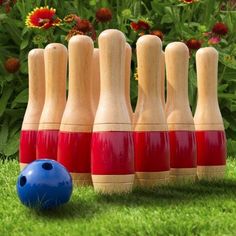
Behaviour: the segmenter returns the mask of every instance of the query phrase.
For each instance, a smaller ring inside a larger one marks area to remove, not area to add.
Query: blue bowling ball
[[[18,196],[21,202],[28,207],[40,209],[49,209],[57,207],[69,201],[72,193],[73,186],[71,177],[67,170],[59,163],[53,160],[45,159],[41,159],[33,162],[24,168],[20,174],[17,181],[17,190]]]

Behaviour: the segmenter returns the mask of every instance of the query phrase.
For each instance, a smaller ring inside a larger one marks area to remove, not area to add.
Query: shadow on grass
[[[208,201],[219,198],[227,200],[228,199],[236,199],[236,181],[230,180],[226,180],[222,181],[212,182],[201,181],[191,184],[171,185],[153,188],[148,190],[143,189],[135,188],[133,192],[128,194],[122,195],[114,194],[116,195],[105,195],[97,194],[97,201],[111,204],[124,205],[132,207],[153,205],[154,204],[160,206],[175,205],[181,203],[197,203],[198,200],[204,200]]]
[[[78,198],[74,196],[69,203],[54,210],[40,211],[34,211],[34,216],[49,220],[74,218],[79,219],[90,219],[98,215],[103,214],[113,207],[121,207],[123,206],[132,208],[154,206],[163,207],[174,206],[188,203],[194,205],[201,201],[208,203],[212,200],[236,200],[236,181],[230,180],[223,180],[225,181],[209,182],[200,181],[193,184],[171,185],[159,187],[148,190],[146,190],[135,188],[133,192],[128,194],[124,194],[104,195],[95,193],[89,188],[77,189],[75,193],[80,195],[80,190],[82,196]],[[89,199],[87,199],[87,194],[83,195],[86,191],[89,192]]]
[[[62,219],[66,219],[75,218],[79,219],[80,218],[82,219],[87,218],[91,218],[96,214],[99,212],[99,208],[95,206],[97,205],[92,204],[92,205],[85,202],[83,201],[78,200],[74,201],[71,201],[68,203],[55,209],[47,210],[33,210],[33,215],[36,217],[40,217],[47,218],[47,220]],[[32,215],[32,210],[30,210],[30,211]]]

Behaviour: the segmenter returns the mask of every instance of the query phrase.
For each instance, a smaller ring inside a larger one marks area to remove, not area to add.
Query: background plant
[[[134,108],[137,100],[137,82],[134,77],[136,66],[135,46],[137,38],[141,35],[151,33],[163,39],[163,48],[171,41],[185,41],[190,50],[189,83],[189,96],[191,107],[194,113],[196,102],[197,91],[196,82],[195,53],[197,48],[212,45],[219,51],[219,86],[218,90],[220,107],[224,120],[228,141],[228,153],[235,156],[236,152],[236,57],[236,6],[235,1],[211,0],[188,1],[168,0],[164,1],[158,0],[139,0],[135,1],[131,0],[122,1],[94,0],[87,1],[77,0],[64,1],[60,0],[46,0],[8,1],[0,0],[0,155],[1,159],[10,158],[15,158],[18,150],[20,128],[27,103],[28,95],[27,89],[28,85],[27,76],[27,54],[33,47],[42,47],[51,42],[59,42],[67,45],[69,36],[77,33],[88,34],[93,38],[97,47],[96,35],[106,28],[116,28],[124,32],[133,49],[131,89],[131,100]],[[48,6],[56,9],[56,14],[62,21],[60,25],[46,29],[36,29],[27,27],[25,21],[28,14],[35,8],[41,6]],[[96,17],[96,12],[101,8],[105,8],[111,11],[112,15],[107,21],[99,21]],[[214,33],[214,27],[219,21],[226,27],[224,33],[218,29],[218,33]],[[72,14],[77,17],[70,22],[66,21],[65,17]],[[87,24],[88,28],[83,28],[78,18]]]

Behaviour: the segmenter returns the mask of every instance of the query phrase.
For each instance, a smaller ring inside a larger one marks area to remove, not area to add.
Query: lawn
[[[215,183],[199,182],[194,184],[178,186],[168,186],[147,191],[136,189],[133,193],[125,195],[103,196],[95,193],[91,187],[74,189],[73,195],[71,201],[63,207],[53,211],[39,212],[25,208],[17,199],[15,184],[19,170],[18,163],[14,161],[5,162],[0,165],[0,236],[11,235],[110,235],[236,235],[236,159],[228,158],[228,162],[227,175],[225,181]]]

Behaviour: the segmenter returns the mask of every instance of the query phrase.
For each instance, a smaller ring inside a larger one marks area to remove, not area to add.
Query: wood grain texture
[[[125,51],[125,37],[123,33],[117,30],[113,29],[109,29],[102,32],[99,37],[100,63],[100,97],[93,128],[93,131],[131,131],[131,122],[128,110],[126,103],[125,94]]]
[[[223,179],[225,177],[226,167],[221,165],[219,166],[198,166],[197,169],[197,175],[199,180],[212,180]]]
[[[92,184],[92,182],[91,173],[70,173],[70,174],[72,178],[73,184],[75,187],[86,186],[91,186]]]
[[[167,92],[166,113],[167,121],[169,130],[186,130],[186,124],[188,129],[189,130],[194,130],[194,126],[193,117],[190,108],[188,96],[188,74],[189,56],[189,52],[188,48],[184,43],[180,42],[175,42],[168,44],[165,50],[166,76],[167,74]]]
[[[133,123],[133,130],[138,131],[167,131],[167,126],[165,116],[161,99],[161,76],[160,69],[161,71],[162,49],[162,45],[161,41],[158,37],[151,35],[144,35],[139,38],[137,42],[137,53],[138,75],[139,76],[138,83],[138,99],[135,111]]]
[[[96,192],[100,192],[104,194],[122,193],[131,192],[133,188],[134,179],[134,175],[132,174],[128,175],[92,175],[93,185]]]
[[[169,171],[163,171],[159,172],[136,172],[135,175],[135,180],[134,185],[137,186],[144,188],[148,188],[162,185],[167,184],[169,181]]]
[[[160,60],[160,77],[161,83],[160,87],[157,88],[161,90],[159,92],[161,95],[161,101],[163,108],[164,112],[165,110],[165,54],[162,50]]]
[[[170,182],[177,182],[182,183],[191,181],[190,182],[196,181],[197,175],[197,168],[171,168],[170,171]]]
[[[221,114],[218,102],[217,89],[218,60],[218,53],[216,49],[212,47],[205,47],[207,48],[202,48],[197,51],[196,56],[197,76],[198,94],[197,105],[194,117],[194,121],[196,130],[224,130],[223,120]]]
[[[61,122],[60,131],[81,132],[91,132],[93,123],[93,115],[91,105],[90,90],[91,70],[93,55],[93,42],[91,38],[87,36],[83,35],[76,35],[71,38],[69,42],[68,48],[69,56],[69,86],[68,97],[65,109],[62,118]]]
[[[44,49],[34,49],[29,52],[28,56],[29,90],[29,95],[28,102],[27,106],[22,125],[22,130],[37,130],[38,128],[40,119],[44,104],[45,96],[45,74],[44,53]]]
[[[91,81],[90,79],[91,85],[91,95],[90,93],[91,105],[94,118],[95,116],[99,102],[100,92],[100,70],[99,53],[99,49],[94,47],[93,56],[91,71]]]
[[[66,80],[67,58],[67,49],[64,45],[57,43],[52,43],[47,45],[44,52],[45,68],[45,90],[46,88],[45,97],[45,102],[40,120],[39,130],[51,129],[52,130],[59,129],[66,102]]]
[[[127,43],[126,42],[125,51],[125,92],[126,104],[129,114],[131,122],[133,118],[133,112],[131,104],[130,95],[130,82],[131,64],[132,50],[131,46]]]

